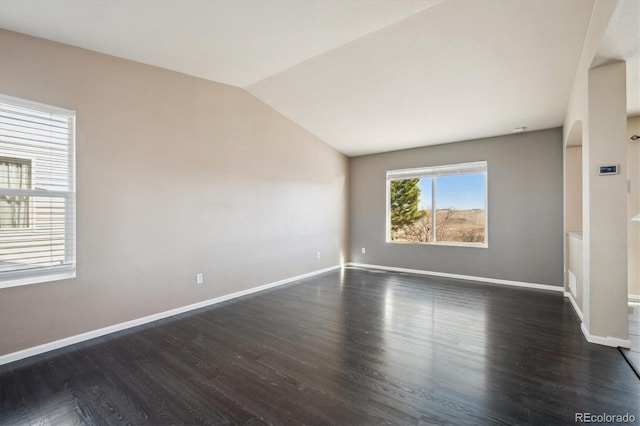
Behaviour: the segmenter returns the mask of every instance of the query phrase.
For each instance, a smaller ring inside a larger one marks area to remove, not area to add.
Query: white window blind
[[[64,109],[11,97],[0,94],[0,287],[5,287],[75,277],[75,203],[74,148],[75,112]]]

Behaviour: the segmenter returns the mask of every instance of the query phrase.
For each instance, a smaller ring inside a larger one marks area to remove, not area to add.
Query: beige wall
[[[565,153],[565,224],[567,232],[582,232],[582,146],[568,147]]]
[[[581,142],[583,146],[582,158],[583,166],[583,206],[589,206],[590,198],[588,183],[586,179],[588,168],[589,154],[587,146],[589,141],[588,98],[588,72],[596,52],[605,33],[608,24],[616,6],[616,1],[606,0],[595,0],[588,29],[585,38],[583,49],[577,69],[564,121],[563,130],[564,146],[570,145],[570,138],[575,125],[580,122],[581,130]],[[584,327],[588,332],[590,328],[590,276],[589,272],[590,258],[590,244],[589,209],[585,207],[583,211],[583,273],[582,277],[583,291],[583,321]],[[566,272],[568,257],[566,252],[564,258]],[[565,218],[565,231],[569,229]]]
[[[0,30],[0,93],[71,109],[77,111],[77,279],[0,289],[0,354],[5,354],[77,334],[339,264],[347,252],[347,158],[243,90],[181,74],[27,36]],[[204,272],[205,284],[195,285],[195,273]]]
[[[628,214],[627,220],[628,232],[628,294],[636,298],[640,298],[640,222],[631,222],[631,218],[640,213],[640,140],[633,141],[629,139],[632,135],[640,135],[640,116],[636,116],[627,118],[627,178],[629,179],[630,189],[628,196],[627,210]]]
[[[617,4],[617,0],[596,0],[593,9],[563,126],[565,146],[569,144],[570,134],[575,123],[582,122],[583,204],[583,330],[591,337],[605,338],[610,337],[624,340],[628,338],[626,316],[627,265],[626,246],[626,195],[620,200],[620,177],[607,176],[612,180],[607,181],[597,175],[597,164],[613,163],[626,164],[626,154],[620,154],[619,146],[624,136],[618,135],[619,119],[624,117],[625,90],[619,78],[624,72],[623,65],[617,64],[612,68],[604,68],[592,74],[591,65]],[[606,233],[611,219],[616,221],[614,233]],[[611,132],[606,120],[613,116],[615,131]],[[613,101],[615,105],[614,111],[607,110],[607,101]],[[619,211],[624,212],[623,217],[624,224],[618,223]],[[616,339],[607,341],[612,345],[623,343]],[[614,80],[614,87],[610,91],[606,86]],[[610,151],[606,143],[612,143],[616,146]],[[611,196],[615,199],[613,204],[606,205]],[[606,252],[610,244],[614,246],[612,252]],[[601,99],[599,105],[594,105],[595,99]],[[618,231],[622,225],[624,229],[621,236]],[[623,244],[623,253],[618,252]],[[565,253],[565,268],[568,259]],[[594,118],[599,118],[601,122],[595,122]],[[624,188],[624,179],[622,175],[622,188]]]
[[[582,313],[583,307],[583,266],[582,257],[583,255],[582,232],[582,147],[581,146],[566,147],[565,154],[565,225],[567,233],[565,242],[566,268],[575,276],[576,284],[576,289],[573,295],[576,302]],[[570,291],[568,284],[565,290]],[[569,277],[567,276],[567,285],[569,281]]]

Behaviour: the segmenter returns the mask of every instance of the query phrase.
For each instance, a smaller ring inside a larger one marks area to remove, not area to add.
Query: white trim
[[[35,189],[18,189],[2,188],[2,194],[5,195],[14,196],[12,195],[19,196],[43,197],[52,198],[64,198],[69,196],[70,191],[63,191]]]
[[[344,266],[348,266],[386,270],[396,272],[401,272],[442,277],[466,280],[495,284],[529,288],[559,292],[563,292],[563,288],[560,286],[554,286],[550,285],[524,282],[491,278],[447,273],[422,270],[403,268],[349,262]]]
[[[581,323],[581,330],[585,338],[589,343],[593,343],[611,347],[618,347],[629,348],[631,347],[631,343],[629,339],[622,339],[608,336],[606,337],[592,335],[588,332],[584,323]]]
[[[396,240],[390,240],[385,242],[388,244],[402,244],[411,245],[434,246],[442,246],[459,247],[482,248],[488,248],[488,242],[481,243],[459,242],[436,241],[434,242],[419,242]]]
[[[568,298],[572,305],[574,309],[574,310],[581,321],[583,321],[583,314],[578,305],[572,293],[570,292],[564,291],[564,296]]]
[[[33,109],[43,113],[51,113],[68,117],[71,117],[75,115],[76,111],[47,104],[28,100],[11,96],[0,94],[0,102],[10,104],[21,108],[28,109]]]
[[[629,293],[628,295],[628,299],[636,300],[640,300],[640,294],[633,294]]]
[[[483,160],[479,161],[453,164],[421,167],[404,169],[390,170],[386,172],[386,180],[392,180],[405,179],[419,177],[431,177],[447,175],[456,175],[474,173],[486,173],[488,165],[487,160]]]
[[[31,272],[31,274],[24,273],[26,271],[13,271],[18,278],[8,278],[0,282],[0,288],[7,288],[25,285],[35,284],[55,281],[67,279],[72,279],[76,277],[76,270],[75,265],[66,265],[62,267],[43,268],[34,270],[26,270]],[[8,275],[13,273],[5,273]]]
[[[219,303],[289,283],[341,268],[342,264],[299,275],[248,289],[188,305],[136,319],[76,335],[4,355],[0,356],[0,365],[6,364],[50,351],[81,342],[155,321]]]

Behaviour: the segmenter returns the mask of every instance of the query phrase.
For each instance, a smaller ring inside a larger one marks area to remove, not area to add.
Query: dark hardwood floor
[[[619,414],[629,413],[640,419],[640,383],[617,349],[586,343],[571,305],[558,293],[478,284],[455,280],[348,268],[94,340],[0,368],[0,424],[152,424],[269,424],[288,425],[311,424],[456,424],[574,424],[576,412]]]

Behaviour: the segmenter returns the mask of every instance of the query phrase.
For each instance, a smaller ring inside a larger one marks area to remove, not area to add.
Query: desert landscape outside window
[[[393,242],[439,244],[463,245],[487,247],[487,161],[389,171],[387,175],[387,242]]]

